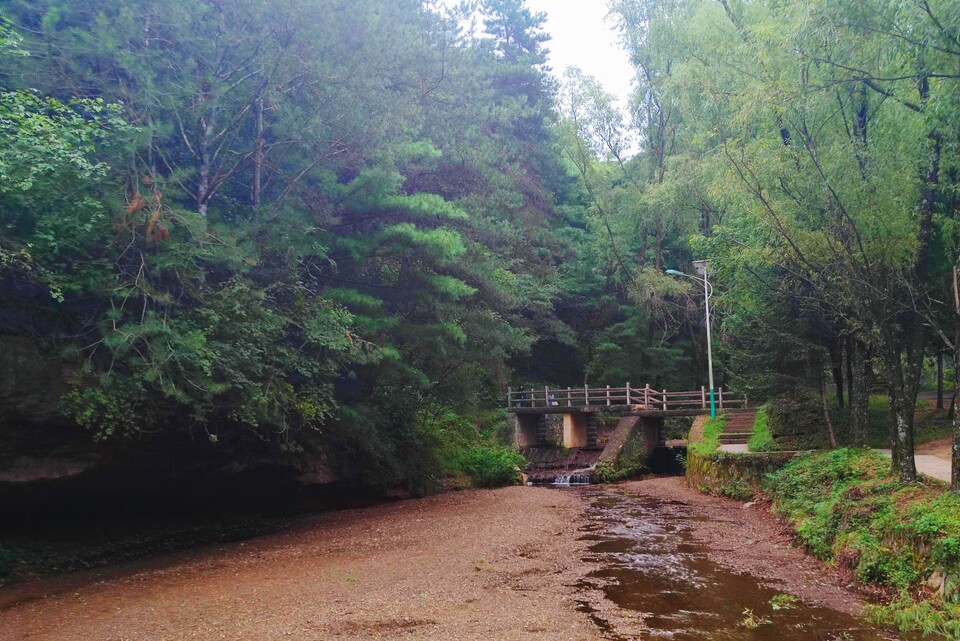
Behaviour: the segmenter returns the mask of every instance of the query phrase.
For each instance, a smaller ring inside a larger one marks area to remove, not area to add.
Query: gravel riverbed
[[[610,611],[596,590],[587,593],[576,587],[594,567],[584,560],[589,543],[580,537],[590,503],[577,491],[532,487],[516,487],[493,490],[473,490],[313,516],[285,533],[154,560],[133,570],[120,568],[84,581],[75,579],[0,590],[0,640],[63,641],[165,641],[187,639],[276,640],[404,639],[589,641],[594,639],[631,638],[645,627],[631,614],[631,631],[601,630],[583,606],[588,599],[593,611]],[[657,478],[611,486],[610,492],[653,495],[684,503],[697,515],[695,537],[712,548],[711,557],[798,596],[853,615],[862,609],[861,600],[820,565],[795,547],[775,518],[764,510],[692,492],[679,478]]]

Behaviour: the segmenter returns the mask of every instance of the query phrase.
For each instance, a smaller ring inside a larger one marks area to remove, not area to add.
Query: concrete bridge
[[[508,390],[507,401],[514,427],[516,444],[521,449],[541,447],[547,444],[547,436],[554,422],[562,422],[562,440],[557,444],[569,449],[602,450],[598,460],[614,460],[633,430],[642,429],[648,454],[662,443],[663,418],[674,416],[694,416],[710,412],[708,391],[704,388],[691,391],[656,390],[648,385],[637,389],[628,383],[623,387],[549,388]],[[747,407],[747,399],[743,397],[734,398],[719,388],[717,396],[719,410]],[[599,423],[601,415],[620,415],[617,427],[604,435]]]

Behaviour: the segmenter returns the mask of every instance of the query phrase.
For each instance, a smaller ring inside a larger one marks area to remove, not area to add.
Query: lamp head
[[[682,272],[677,270],[671,269],[667,269],[666,274],[674,276],[684,276],[686,275]]]

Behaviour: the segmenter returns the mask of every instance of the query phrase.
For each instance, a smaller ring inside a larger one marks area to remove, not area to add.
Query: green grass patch
[[[719,446],[719,436],[723,431],[725,423],[725,415],[720,415],[715,418],[710,418],[706,420],[703,430],[703,437],[700,442],[689,446],[689,450],[696,454],[703,455],[708,455],[716,451]]]
[[[752,434],[748,444],[749,450],[753,452],[762,452],[775,451],[779,449],[773,438],[768,422],[767,407],[765,406],[759,409],[754,422]]]
[[[502,446],[478,445],[469,448],[460,455],[456,462],[456,467],[469,476],[476,487],[493,487],[505,485],[514,485],[520,483],[520,472],[518,468],[522,468],[526,463],[524,457],[514,450]]]
[[[960,592],[947,593],[947,599],[917,599],[924,581],[935,571],[944,572],[956,580],[960,572],[960,497],[931,486],[901,484],[890,471],[890,462],[874,451],[845,449],[803,455],[767,477],[766,486],[774,495],[775,506],[793,525],[798,536],[814,555],[848,570],[861,582],[878,586],[902,596],[890,605],[874,609],[876,619],[894,623],[904,630],[924,630],[926,621],[940,630],[956,631],[946,624],[960,613]]]

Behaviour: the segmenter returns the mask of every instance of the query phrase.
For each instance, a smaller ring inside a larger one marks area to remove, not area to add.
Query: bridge
[[[593,461],[614,461],[632,433],[640,429],[648,455],[663,442],[663,419],[673,416],[693,416],[710,413],[709,391],[703,387],[698,390],[679,391],[657,390],[648,385],[638,388],[627,383],[622,387],[590,387],[544,388],[516,390],[509,388],[507,394],[507,407],[513,421],[516,445],[523,451],[535,450],[551,444],[572,450],[594,452]],[[748,407],[747,397],[733,397],[719,388],[716,399],[719,411]],[[613,414],[621,417],[613,430],[604,428],[604,416]],[[550,437],[554,429],[563,433]]]
[[[582,387],[552,388],[548,387],[526,390],[514,390],[508,387],[507,402],[509,411],[520,414],[554,414],[608,412],[631,415],[657,417],[698,415],[709,411],[709,393],[705,387],[692,391],[670,391],[651,388],[649,384],[641,388],[631,387],[629,382],[623,387],[607,387],[592,388],[587,385]],[[720,410],[748,406],[747,397],[725,397],[722,387],[717,392],[717,405]]]

